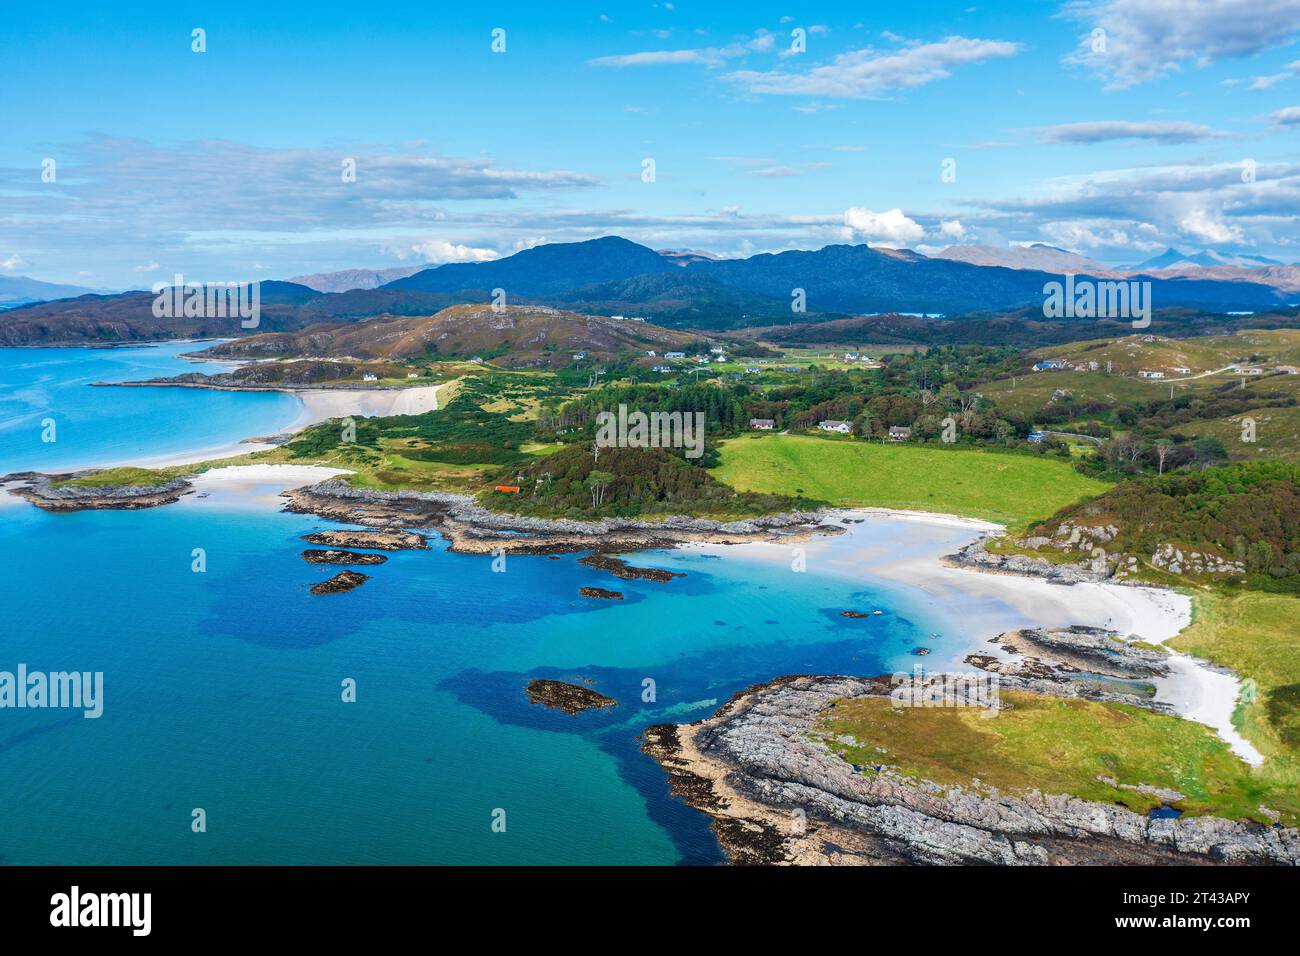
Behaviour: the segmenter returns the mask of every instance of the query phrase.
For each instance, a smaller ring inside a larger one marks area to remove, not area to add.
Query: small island
[[[547,679],[538,679],[528,682],[526,693],[531,703],[538,704],[573,715],[589,710],[598,710],[617,706],[617,700],[590,689],[560,681]]]
[[[311,587],[310,593],[316,595],[340,593],[353,590],[369,580],[370,576],[361,573],[348,570],[344,570],[328,580],[319,583]]]

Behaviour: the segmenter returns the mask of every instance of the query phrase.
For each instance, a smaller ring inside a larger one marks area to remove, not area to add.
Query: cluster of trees
[[[521,496],[492,490],[483,492],[480,499],[488,506],[526,515],[583,519],[671,514],[709,514],[740,516],[813,508],[817,503],[785,496],[741,493],[714,479],[706,469],[691,466],[677,450],[646,448],[596,448],[593,443],[569,445],[551,455],[499,473],[497,483],[522,486]]]
[[[1186,551],[1210,552],[1242,562],[1247,569],[1246,584],[1255,588],[1300,592],[1300,465],[1283,462],[1250,462],[1124,481],[1093,501],[1065,508],[1042,525],[1038,533],[1052,536],[1062,523],[1114,524],[1120,531],[1106,549],[1131,554],[1147,559],[1163,544],[1172,544]]]
[[[350,427],[338,421],[325,422],[309,428],[286,446],[294,458],[312,458],[336,455],[345,460],[374,464],[383,439],[410,439],[402,454],[411,459],[463,464],[509,464],[525,458],[518,448],[533,436],[532,423],[512,421],[507,415],[486,411],[462,393],[443,410],[412,416],[355,418]]]

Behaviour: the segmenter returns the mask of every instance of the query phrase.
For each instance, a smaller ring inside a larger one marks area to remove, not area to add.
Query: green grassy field
[[[1203,657],[1228,667],[1254,683],[1254,692],[1247,692],[1233,719],[1241,731],[1266,756],[1284,758],[1290,763],[1294,785],[1300,792],[1300,597],[1258,592],[1205,591],[1195,596],[1193,623],[1168,643],[1172,648]]]
[[[55,483],[56,487],[90,487],[123,486],[150,487],[164,484],[175,476],[167,471],[126,466],[102,470],[82,477]]]
[[[989,520],[1016,528],[1049,516],[1063,506],[1104,492],[1111,485],[1079,474],[1064,460],[982,451],[960,451],[900,444],[886,445],[856,441],[837,441],[796,434],[739,437],[720,446],[721,462],[714,476],[739,490],[802,495],[841,506],[878,506],[964,515]]]
[[[1266,806],[1293,824],[1300,815],[1300,791],[1283,779],[1253,768],[1233,754],[1209,727],[1180,718],[1128,706],[1007,691],[1001,698],[1012,706],[987,719],[982,708],[894,708],[888,698],[863,698],[839,702],[820,728],[831,735],[849,734],[856,743],[831,742],[831,748],[857,765],[889,764],[908,776],[946,785],[972,786],[976,777],[981,785],[1020,795],[1034,789],[1048,795],[1067,794],[1094,801],[1122,804],[1140,813],[1159,805],[1159,798],[1131,788],[1143,784],[1179,791],[1186,797],[1175,805],[1189,814],[1205,814],[1270,822],[1258,807]],[[1114,780],[1120,787],[1102,781],[1102,776]]]

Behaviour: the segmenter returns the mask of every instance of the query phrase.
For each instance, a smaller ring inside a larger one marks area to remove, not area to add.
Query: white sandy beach
[[[1164,644],[1190,623],[1192,602],[1187,596],[1164,589],[1100,583],[1056,584],[1041,579],[944,566],[939,559],[983,533],[1002,529],[1000,525],[956,516],[875,508],[841,512],[840,517],[863,520],[861,524],[844,525],[847,535],[800,542],[808,571],[864,581],[876,577],[925,592],[936,611],[951,620],[953,631],[969,642],[966,652],[1002,654],[987,640],[1012,628],[1081,625],[1106,628],[1154,644]],[[1168,703],[1179,715],[1213,728],[1236,754],[1255,766],[1265,758],[1234,729],[1231,719],[1240,690],[1240,678],[1186,655],[1171,652],[1171,676],[1154,680],[1157,701]],[[790,545],[758,544],[737,546],[700,546],[702,550],[735,557],[739,546],[751,557],[790,564],[792,549]]]
[[[287,391],[300,400],[302,406],[297,418],[281,431],[286,434],[296,433],[320,422],[336,418],[412,415],[438,410],[440,384],[398,389],[320,389]],[[158,468],[243,455],[275,448],[273,443],[244,441],[204,447],[142,459],[138,458],[97,467],[132,466]]]
[[[311,484],[342,474],[350,474],[347,470],[320,466],[276,464],[254,464],[221,467],[204,472],[191,479],[196,493],[181,500],[187,502],[202,502],[213,505],[230,504],[244,505],[250,500],[278,507],[284,503],[279,501],[280,492]]]

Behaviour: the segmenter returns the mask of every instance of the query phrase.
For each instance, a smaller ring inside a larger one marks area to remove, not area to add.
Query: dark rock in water
[[[931,648],[920,646],[912,649],[911,653],[916,656],[925,656],[931,653]]]
[[[860,619],[869,617],[870,615],[866,613],[852,610],[846,610],[841,612],[840,611],[841,616],[853,619]]]
[[[529,682],[526,688],[527,695],[531,703],[543,705],[573,715],[587,710],[609,708],[617,706],[618,702],[612,698],[590,689],[559,681],[546,679],[538,679]]]
[[[302,540],[332,548],[346,548],[353,547],[387,551],[409,549],[426,549],[428,545],[425,536],[412,532],[397,530],[329,530],[304,535]]]
[[[310,593],[316,595],[338,593],[349,591],[358,587],[371,577],[361,573],[348,570],[344,570],[328,580],[319,583],[311,587]]]
[[[628,580],[641,579],[664,583],[668,582],[678,577],[686,577],[685,573],[656,568],[637,567],[630,565],[624,560],[600,553],[592,553],[581,559],[579,563],[594,568],[605,571],[621,579]]]
[[[337,549],[307,549],[302,552],[302,557],[310,563],[317,564],[348,565],[377,565],[388,561],[385,555],[368,554]]]
[[[581,587],[580,592],[581,596],[592,598],[612,600],[624,600],[624,595],[620,592],[614,591],[596,587]]]

